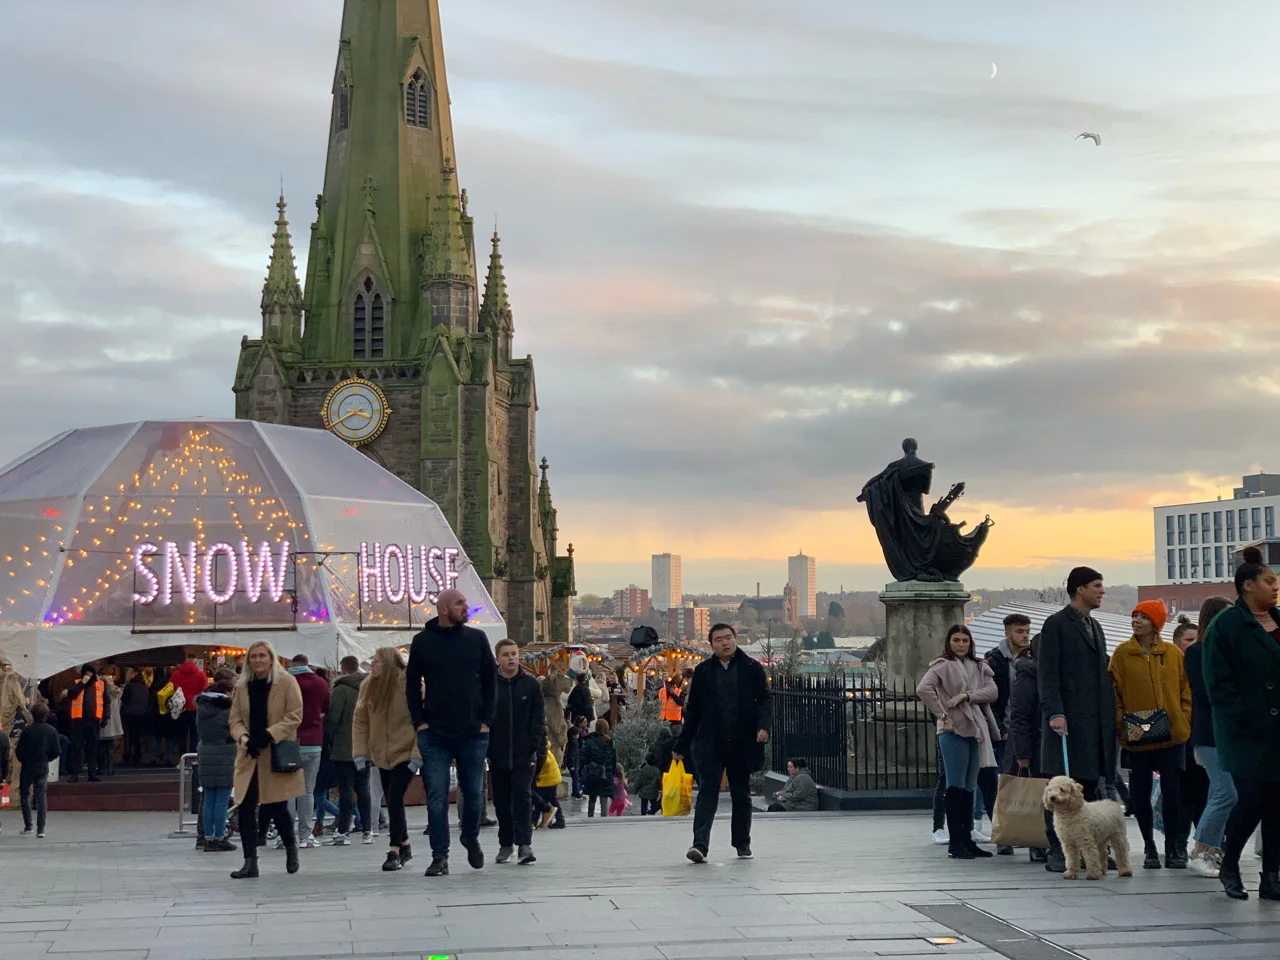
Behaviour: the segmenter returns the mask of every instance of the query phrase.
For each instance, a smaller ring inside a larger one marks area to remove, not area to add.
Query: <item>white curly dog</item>
[[[1119,877],[1132,877],[1123,805],[1109,800],[1085,802],[1082,786],[1070,778],[1058,775],[1050,780],[1043,794],[1044,807],[1053,813],[1053,825],[1062,847],[1066,863],[1064,879],[1077,880],[1080,860],[1084,858],[1087,880],[1098,880],[1106,873],[1108,850],[1114,856]]]

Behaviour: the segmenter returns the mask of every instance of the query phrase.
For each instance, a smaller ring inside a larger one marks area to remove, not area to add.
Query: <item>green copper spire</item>
[[[465,229],[468,222],[451,169],[455,155],[439,13],[439,0],[345,0],[332,87],[332,108],[325,178],[312,233],[305,298],[306,320],[305,358],[319,361],[384,360],[411,358],[430,340],[431,325],[447,314],[456,328],[475,312],[469,294],[477,283]],[[356,300],[362,295],[366,304],[379,297],[385,309],[385,336],[378,348],[354,343]],[[424,290],[423,277],[440,277],[458,288],[445,295]]]
[[[276,341],[286,348],[296,350],[299,343],[302,294],[297,275],[291,239],[285,214],[287,204],[282,191],[277,204],[278,214],[271,255],[261,301],[264,339]]]

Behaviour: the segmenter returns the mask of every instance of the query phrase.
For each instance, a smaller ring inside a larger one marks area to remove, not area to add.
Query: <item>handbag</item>
[[[1169,741],[1172,736],[1169,718],[1162,704],[1161,684],[1158,677],[1153,681],[1158,707],[1153,710],[1126,711],[1122,717],[1124,739],[1126,746],[1141,746],[1161,744]],[[1160,670],[1163,671],[1164,657],[1160,656]]]
[[[295,739],[271,743],[271,768],[273,773],[282,774],[289,774],[302,769],[302,758],[299,743]]]

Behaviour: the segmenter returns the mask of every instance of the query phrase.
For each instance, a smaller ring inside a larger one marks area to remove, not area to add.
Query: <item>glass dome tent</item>
[[[245,421],[197,419],[141,422],[73,430],[59,435],[0,469],[0,648],[26,676],[44,677],[88,661],[161,646],[202,645],[243,648],[256,639],[269,639],[282,656],[305,652],[314,664],[334,664],[348,653],[366,658],[376,647],[405,644],[433,613],[436,596],[447,586],[457,586],[470,601],[470,620],[496,642],[507,634],[504,622],[436,503],[326,431]]]

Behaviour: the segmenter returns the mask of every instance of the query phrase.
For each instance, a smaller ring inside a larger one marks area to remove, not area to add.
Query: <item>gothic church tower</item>
[[[324,184],[311,231],[304,289],[299,287],[282,196],[262,306],[262,338],[243,340],[234,387],[237,417],[331,430],[436,501],[507,619],[510,635],[520,642],[568,639],[574,579],[572,555],[555,556],[554,513],[536,463],[536,392],[532,359],[511,356],[514,325],[496,232],[492,238],[483,302],[479,294],[474,228],[457,176],[438,0],[346,0],[332,88],[332,109]],[[341,422],[332,414],[343,397],[348,404]]]

